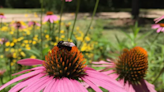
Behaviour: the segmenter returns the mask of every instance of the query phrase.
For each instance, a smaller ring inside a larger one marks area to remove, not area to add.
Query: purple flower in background
[[[22,23],[18,21],[11,25],[12,26],[16,28],[17,29],[22,29],[27,28],[21,24]]]
[[[0,70],[0,77],[7,71],[5,70]]]
[[[55,15],[52,14],[54,13],[50,11],[48,12],[47,12],[45,17],[44,18],[44,22],[48,22],[46,21],[53,23],[53,22],[58,20],[59,18]]]
[[[157,31],[157,33],[162,32],[164,32],[164,23],[156,23],[158,24],[153,24],[152,27],[152,29],[157,29],[156,33]]]
[[[149,83],[144,79],[146,72],[146,71],[148,67],[148,56],[147,51],[140,47],[135,47],[129,50],[127,49],[124,49],[123,53],[119,57],[118,63],[117,61],[116,63],[114,62],[109,60],[107,60],[111,62],[107,62],[103,61],[97,62],[92,62],[97,65],[94,66],[101,67],[106,67],[105,69],[101,70],[100,71],[105,74],[108,75],[114,79],[118,79],[118,83],[119,81],[121,85],[122,84],[127,92],[156,92],[154,85],[153,85]],[[114,69],[110,70],[108,70],[112,68]]]
[[[6,18],[3,13],[0,13],[0,17],[1,19],[5,19]]]
[[[4,38],[1,38],[0,40],[0,44],[5,44],[8,40]]]
[[[34,21],[29,21],[28,24],[29,28],[31,26],[40,26],[40,24]]]
[[[17,91],[26,92],[40,92],[42,89],[42,92],[88,92],[87,88],[86,88],[82,85],[85,83],[87,84],[97,92],[104,92],[98,87],[102,87],[112,92],[126,92],[122,87],[122,85],[120,84],[115,80],[106,75],[99,72],[91,68],[87,67],[86,67],[84,59],[82,54],[77,48],[74,44],[71,44],[71,47],[69,47],[69,51],[67,47],[59,47],[60,45],[59,43],[57,47],[56,45],[48,54],[45,58],[46,60],[44,61],[36,59],[24,59],[17,62],[20,64],[29,66],[41,64],[44,66],[40,66],[35,68],[24,70],[18,73],[17,73],[13,75],[21,74],[23,75],[21,75],[1,86],[0,89],[1,90],[15,82],[19,81],[23,79],[25,79],[19,83],[9,90],[9,92],[19,92]],[[25,74],[23,74],[25,72],[29,72]]]

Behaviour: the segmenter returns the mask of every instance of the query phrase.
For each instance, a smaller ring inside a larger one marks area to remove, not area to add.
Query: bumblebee
[[[69,51],[73,50],[72,49],[72,47],[76,46],[75,45],[74,43],[65,41],[60,41],[59,43],[58,41],[57,47],[60,48],[65,48]]]

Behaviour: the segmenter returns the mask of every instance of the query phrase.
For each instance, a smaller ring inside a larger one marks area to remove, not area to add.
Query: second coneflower
[[[102,61],[100,62],[94,62],[94,64],[104,64],[108,67],[102,70],[101,71],[106,74],[114,78],[114,79],[118,79],[118,80],[124,87],[127,92],[156,92],[154,87],[155,86],[149,83],[145,80],[144,79],[148,66],[148,55],[146,50],[140,47],[135,47],[129,50],[127,49],[124,49],[123,53],[119,56],[118,62],[115,63],[115,62],[110,61],[109,63],[107,62]],[[109,68],[113,68],[113,70],[109,70]]]
[[[53,14],[54,13],[50,11],[48,12],[47,12],[45,17],[44,18],[44,22],[46,22],[49,21],[47,22],[53,23],[53,22],[58,20],[59,18],[57,16]]]
[[[15,92],[19,91],[24,92],[41,92],[39,91],[46,92],[88,92],[86,88],[81,84],[86,83],[97,92],[102,92],[102,90],[98,87],[102,87],[113,92],[125,92],[124,90],[119,83],[115,80],[110,78],[106,75],[99,72],[91,68],[87,67],[86,67],[84,59],[82,54],[73,43],[60,41],[57,46],[54,47],[48,54],[45,58],[46,60],[44,61],[36,59],[25,59],[18,61],[19,64],[32,66],[31,65],[43,64],[43,66],[25,70],[15,74],[22,74],[18,77],[12,80],[0,87],[0,91],[6,87],[11,84],[20,80],[24,79],[26,79],[21,82],[13,87],[9,92]],[[21,73],[28,72],[26,71],[31,71],[31,72],[24,74]]]

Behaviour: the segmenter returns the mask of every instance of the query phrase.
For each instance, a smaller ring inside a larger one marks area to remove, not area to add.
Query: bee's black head
[[[61,44],[65,41],[59,41],[57,45],[57,47],[61,48],[60,47],[63,45]]]
[[[75,45],[69,42],[60,41],[59,43],[58,41],[57,47],[60,48],[65,48],[69,51],[73,48],[71,47]]]

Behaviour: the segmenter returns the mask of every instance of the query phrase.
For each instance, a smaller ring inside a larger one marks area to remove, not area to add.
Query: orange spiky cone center
[[[0,15],[4,16],[4,13],[0,13]]]
[[[162,27],[164,27],[164,23],[160,23],[158,24]]]
[[[72,47],[72,49],[73,50],[69,51],[65,48],[58,48],[56,45],[48,54],[45,58],[46,59],[44,63],[43,64],[43,65],[46,69],[46,71],[48,74],[49,75],[60,78],[65,77],[74,79],[78,79],[79,77],[84,75],[85,73],[84,67],[87,66],[83,64],[85,64],[83,56],[77,48],[78,47]]]
[[[121,79],[124,79],[124,83],[125,82],[129,81],[127,82],[138,84],[140,81],[141,80],[143,79],[146,73],[146,71],[148,67],[148,56],[147,51],[140,47],[135,47],[131,49],[130,50],[126,49],[125,48],[122,54],[119,58],[118,62],[116,64],[116,71],[119,75],[120,80]]]
[[[49,11],[45,14],[48,15],[53,15],[53,12]]]

